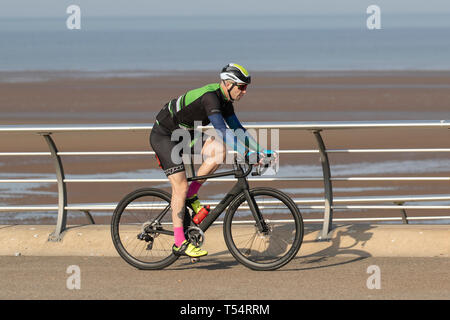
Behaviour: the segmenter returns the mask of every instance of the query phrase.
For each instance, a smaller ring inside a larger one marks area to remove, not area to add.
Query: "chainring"
[[[192,226],[190,226],[185,232],[186,240],[187,238],[189,242],[198,247],[201,247],[205,240],[205,236],[203,231],[198,227]]]

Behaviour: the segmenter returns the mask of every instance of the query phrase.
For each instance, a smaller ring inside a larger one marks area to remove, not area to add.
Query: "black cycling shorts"
[[[189,134],[190,138],[182,137],[180,136],[178,140],[172,141],[172,132],[168,129],[160,125],[155,123],[150,135],[150,143],[160,167],[163,169],[166,176],[180,172],[185,171],[185,167],[182,161],[183,148],[189,148],[192,153],[191,141],[193,140],[193,131],[183,130],[187,134]]]

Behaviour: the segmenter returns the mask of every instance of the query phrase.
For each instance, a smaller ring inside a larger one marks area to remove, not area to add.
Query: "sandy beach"
[[[343,72],[256,72],[252,74],[254,80],[244,99],[235,105],[236,113],[242,122],[301,121],[443,120],[450,120],[450,72],[403,72],[373,71]],[[95,123],[152,124],[155,115],[167,101],[193,88],[217,81],[217,75],[213,72],[179,73],[175,72],[154,76],[108,78],[61,72],[26,72],[4,73],[0,74],[0,125],[27,124],[90,124]],[[432,129],[346,130],[323,131],[323,138],[328,149],[365,148],[450,148],[449,131],[441,128]],[[150,151],[147,133],[61,133],[52,135],[60,151]],[[98,175],[141,170],[156,169],[156,164],[152,157],[144,156],[87,157],[63,156],[65,175]],[[337,191],[335,196],[371,196],[421,194],[450,194],[448,182],[427,181],[423,182],[392,181],[388,182],[339,182],[332,187],[349,189],[343,192]],[[145,184],[127,183],[68,183],[68,203],[115,203],[126,193]],[[331,166],[352,163],[374,163],[382,161],[433,160],[450,161],[449,153],[398,153],[368,154],[330,154]],[[53,164],[49,157],[41,156],[33,158],[7,156],[0,158],[1,171],[4,178],[27,178],[27,174],[54,174]],[[0,145],[2,152],[49,151],[42,136],[32,134],[2,134]],[[20,190],[13,196],[2,196],[1,205],[57,204],[56,184],[37,187],[41,194],[22,194]],[[312,133],[289,130],[280,133],[280,149],[318,149]],[[280,165],[306,164],[320,166],[318,154],[284,155],[280,160]],[[385,210],[381,212],[335,212],[335,217],[382,215],[399,216],[399,211]],[[211,182],[202,192],[205,199],[226,191],[231,185]],[[322,182],[283,182],[282,187],[295,189],[324,187]],[[409,215],[448,215],[448,210],[423,211],[410,209]],[[448,172],[427,172],[416,176],[450,176]],[[293,190],[293,197],[320,197],[321,194],[297,193]],[[350,191],[357,187],[371,187],[371,192]],[[80,214],[68,223],[75,223]],[[320,212],[309,217],[321,217]],[[361,172],[360,176],[375,176],[367,174]],[[393,175],[380,172],[379,176]],[[42,218],[39,223],[49,222]]]

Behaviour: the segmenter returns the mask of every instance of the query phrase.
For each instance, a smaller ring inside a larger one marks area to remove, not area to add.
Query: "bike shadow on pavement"
[[[306,226],[302,245],[297,256],[278,271],[292,271],[307,270],[331,267],[356,262],[371,257],[370,252],[363,250],[366,242],[372,238],[373,232],[369,232],[376,227],[366,224],[361,224],[356,227],[352,224],[336,226],[330,233],[330,239],[326,241],[318,241],[317,237],[320,227],[316,226]],[[170,268],[178,270],[190,269],[219,270],[231,269],[241,265],[231,255],[228,250],[219,251],[202,258],[199,263],[191,263],[188,258],[183,258],[178,261]]]
[[[305,235],[303,243],[297,256],[282,270],[303,270],[323,268],[346,264],[363,260],[372,256],[370,252],[363,249],[367,241],[371,239],[374,233],[369,231],[376,228],[369,224],[360,224],[356,226],[351,224],[337,226],[331,231],[329,240],[321,241],[317,240],[318,231],[316,227],[305,228]]]
[[[180,259],[172,266],[166,269],[182,270],[193,269],[214,270],[225,270],[234,268],[240,265],[240,263],[234,259],[228,251],[224,251],[209,255],[205,257],[200,258],[200,262],[192,263],[190,262],[189,258],[184,258]]]

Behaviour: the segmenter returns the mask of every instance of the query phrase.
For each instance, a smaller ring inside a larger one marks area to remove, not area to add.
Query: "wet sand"
[[[362,121],[385,120],[450,120],[450,72],[325,72],[253,72],[253,83],[244,99],[235,105],[236,112],[242,122],[283,121]],[[5,82],[14,75],[0,74],[0,108],[2,116],[0,125],[23,124],[82,124],[95,123],[152,124],[155,115],[166,102],[190,89],[218,81],[215,73],[199,72],[186,74],[176,73],[152,77],[124,78],[67,77],[66,73],[17,73],[15,77],[44,76],[48,80],[37,82]],[[322,132],[323,138],[328,149],[367,148],[450,148],[449,129],[387,129],[335,130]],[[148,133],[60,133],[52,135],[60,151],[149,151]],[[151,156],[123,156],[95,157],[63,156],[65,175],[83,175],[156,169],[156,164]],[[136,188],[149,185],[140,183],[72,183],[68,185],[68,203],[115,203],[126,193]],[[336,182],[332,187],[398,186],[395,192],[378,190],[369,193],[353,192],[337,193],[336,196],[371,196],[421,194],[450,194],[448,182]],[[397,160],[441,159],[449,162],[449,153],[398,153],[358,154],[329,154],[332,166],[337,164]],[[2,176],[10,173],[54,173],[53,162],[47,157],[0,157]],[[0,145],[1,152],[36,151],[49,151],[42,136],[32,134],[2,134]],[[317,149],[317,144],[312,133],[287,130],[280,133],[280,149]],[[56,195],[18,195],[15,197],[3,197],[0,201],[6,205],[57,204]],[[317,154],[283,155],[279,164],[312,164],[320,166],[318,153]],[[201,191],[204,198],[226,192],[231,183],[211,183]],[[269,185],[290,188],[324,187],[322,182],[282,182]],[[365,212],[336,212],[336,216],[399,215],[399,211]],[[410,210],[410,215],[449,215],[444,211],[424,212],[420,210]],[[56,192],[56,184],[39,187],[40,191]],[[450,176],[449,171],[421,174],[428,176]],[[302,195],[300,197],[315,198],[322,195]],[[267,185],[267,183],[255,183],[251,185]],[[311,216],[322,217],[320,213]],[[388,176],[381,172],[378,176]]]

